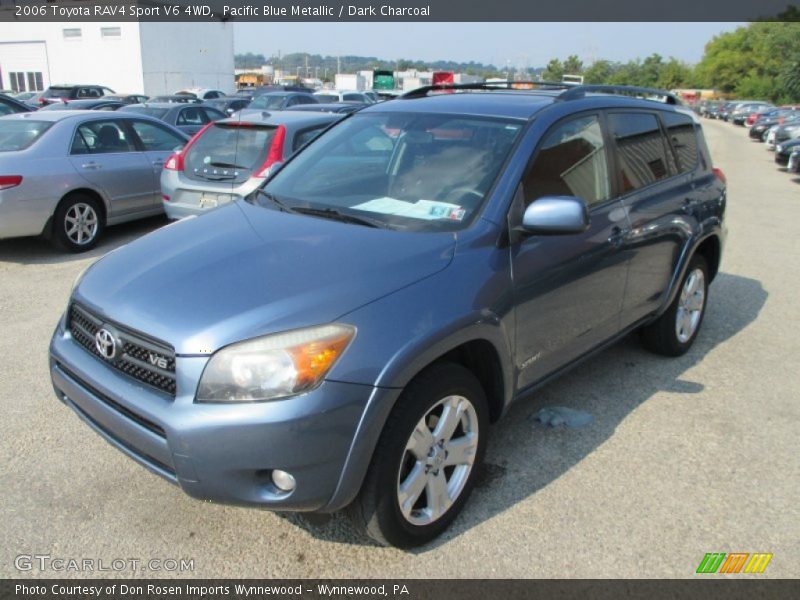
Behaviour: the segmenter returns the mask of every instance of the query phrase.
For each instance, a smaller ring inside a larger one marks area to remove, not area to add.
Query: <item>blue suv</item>
[[[485,452],[490,429],[511,404],[632,331],[639,330],[646,348],[671,357],[687,352],[698,335],[724,243],[725,177],[714,168],[698,120],[669,94],[647,89],[592,86],[514,90],[485,85],[427,87],[346,117],[273,172],[262,188],[243,199],[152,233],[103,257],[78,279],[50,346],[50,369],[55,392],[92,429],[128,456],[196,498],[279,510],[331,512],[347,508],[358,525],[380,543],[409,547],[429,542],[451,523],[467,501]]]

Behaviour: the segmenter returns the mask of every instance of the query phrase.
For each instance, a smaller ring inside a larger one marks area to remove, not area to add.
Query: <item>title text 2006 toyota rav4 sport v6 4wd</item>
[[[726,195],[723,173],[713,168],[699,124],[668,95],[664,104],[647,98],[652,91],[587,86],[523,91],[451,85],[445,93],[426,88],[348,116],[288,161],[253,195],[148,235],[105,256],[79,278],[51,344],[51,375],[57,395],[99,434],[131,458],[198,498],[282,510],[330,512],[348,507],[355,521],[378,541],[399,546],[419,545],[441,533],[465,505],[485,452],[490,424],[502,416],[509,404],[592,353],[639,327],[646,347],[673,357],[688,350],[698,333],[721,253]]]

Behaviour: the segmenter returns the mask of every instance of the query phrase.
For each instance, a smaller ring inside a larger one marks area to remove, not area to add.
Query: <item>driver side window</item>
[[[542,196],[573,196],[584,200],[589,207],[611,198],[609,173],[602,130],[598,117],[593,115],[568,120],[558,124],[546,134],[533,162],[528,168],[523,179],[526,206]]]

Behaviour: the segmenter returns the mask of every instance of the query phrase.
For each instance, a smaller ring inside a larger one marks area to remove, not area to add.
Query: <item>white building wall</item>
[[[139,23],[93,23],[81,22],[59,23],[15,23],[0,23],[0,70],[2,74],[4,87],[10,87],[8,74],[12,72],[41,72],[45,89],[50,84],[97,84],[107,86],[119,92],[143,92],[143,84],[139,29]],[[102,36],[102,28],[118,28],[119,36]],[[65,37],[64,29],[80,30],[80,37]]]
[[[183,89],[197,87],[218,89],[230,93],[235,92],[234,65],[233,24],[229,22],[185,22],[145,22],[140,24],[142,68],[144,80],[144,93],[149,95],[168,94]]]

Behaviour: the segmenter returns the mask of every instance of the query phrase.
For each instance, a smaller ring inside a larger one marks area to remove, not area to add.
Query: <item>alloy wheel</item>
[[[78,245],[85,245],[91,243],[97,234],[99,223],[99,219],[95,210],[91,205],[84,203],[76,203],[69,208],[65,216],[64,225],[66,234],[70,241]]]
[[[417,526],[429,525],[444,515],[456,501],[463,491],[475,461],[479,440],[478,416],[472,403],[466,397],[454,395],[444,398],[431,407],[417,424],[407,442],[400,465],[397,484],[397,498],[401,513],[408,522]]]
[[[683,344],[687,343],[695,333],[701,320],[705,297],[705,277],[702,269],[694,269],[687,278],[681,291],[676,314],[675,330],[678,340]]]

